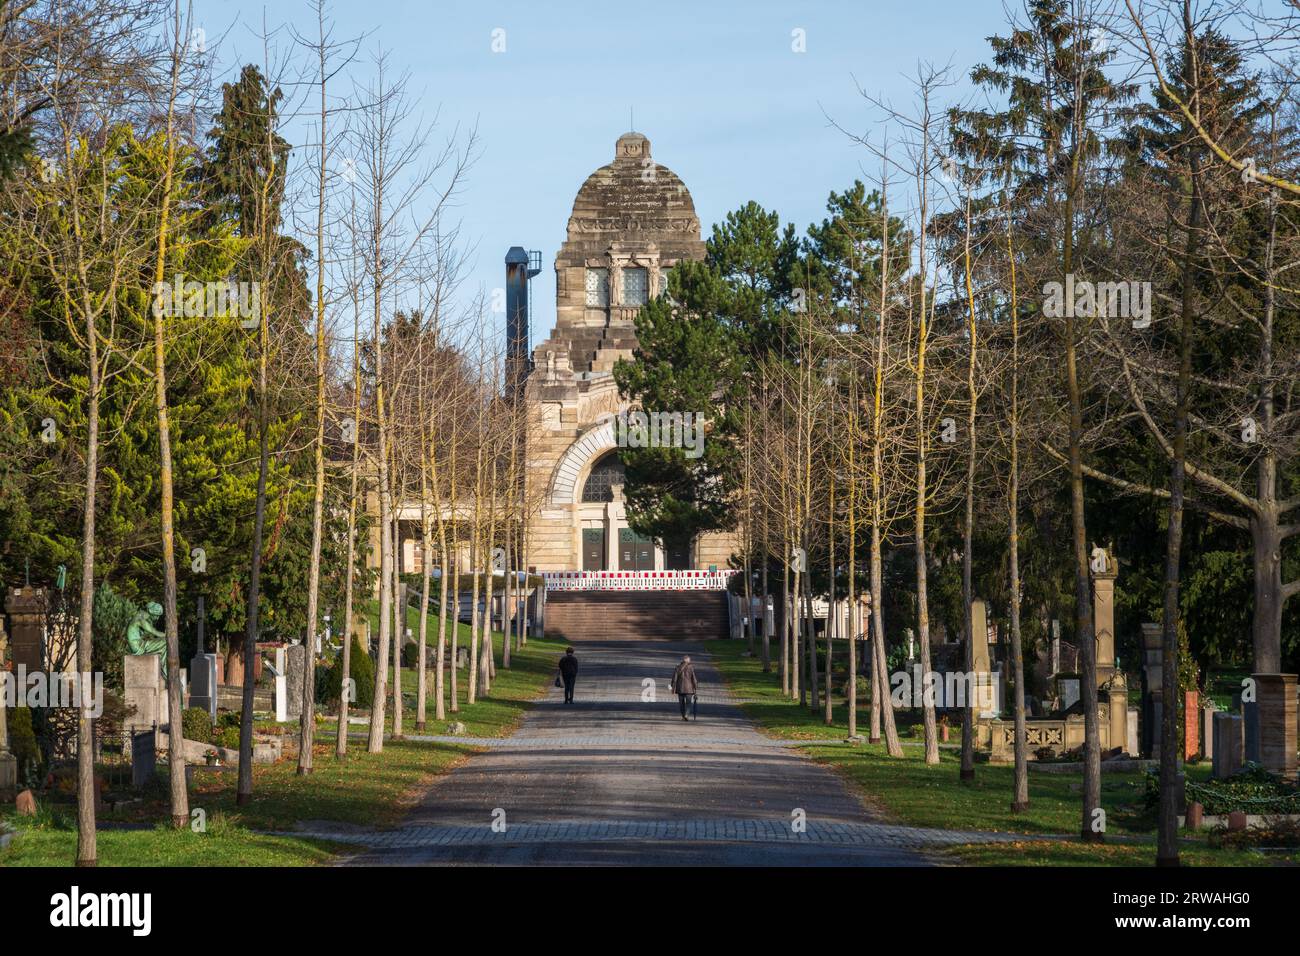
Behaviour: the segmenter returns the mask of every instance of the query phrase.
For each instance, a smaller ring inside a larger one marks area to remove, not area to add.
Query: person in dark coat
[[[569,704],[573,703],[574,687],[578,670],[578,661],[573,648],[569,646],[558,664],[559,676],[561,677],[565,693],[564,703]]]
[[[688,720],[686,711],[688,702],[692,705],[692,717],[696,716],[698,683],[695,671],[689,655],[683,657],[675,670],[672,678],[671,687],[674,693],[678,694],[682,720]]]

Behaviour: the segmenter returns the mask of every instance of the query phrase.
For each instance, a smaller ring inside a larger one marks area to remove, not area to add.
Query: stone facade
[[[707,534],[692,542],[655,543],[638,540],[627,527],[611,417],[627,409],[611,373],[618,359],[631,359],[637,344],[633,322],[642,304],[665,289],[666,271],[679,261],[703,258],[704,246],[691,195],[677,175],[651,158],[650,140],[637,132],[619,137],[613,161],[590,174],[575,198],[565,241],[556,255],[557,321],[551,335],[533,350],[533,370],[524,388],[530,416],[527,441],[527,478],[530,495],[537,504],[529,529],[529,564],[540,570],[653,570],[726,566],[735,544],[732,534]],[[587,487],[597,465],[598,487]]]
[[[530,506],[527,564],[540,572],[584,570],[653,570],[726,568],[736,547],[735,534],[705,534],[690,542],[654,542],[638,538],[628,528],[612,417],[630,407],[621,399],[612,373],[617,360],[633,358],[637,345],[634,322],[644,302],[666,291],[666,271],[679,262],[704,258],[701,228],[690,193],[676,173],[652,159],[649,139],[638,133],[627,133],[616,140],[614,160],[589,175],[576,195],[564,240],[555,258],[557,320],[554,330],[532,351],[532,368],[523,385],[527,413],[525,493]],[[423,571],[419,500],[409,497],[398,506],[402,534],[397,554],[401,572]],[[370,565],[378,569],[380,535],[377,521],[370,527]],[[454,559],[463,574],[470,569],[468,545],[463,533]],[[473,511],[473,500],[462,496],[454,511],[463,522]],[[365,504],[370,515],[379,515],[378,495],[370,490]],[[354,631],[367,632],[360,614],[353,621]],[[595,469],[599,495],[587,487]]]

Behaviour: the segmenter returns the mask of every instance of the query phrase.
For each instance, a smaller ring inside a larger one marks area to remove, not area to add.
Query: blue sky
[[[677,172],[691,191],[704,229],[752,198],[802,229],[822,216],[827,193],[876,172],[876,162],[827,121],[866,132],[877,119],[854,83],[905,108],[918,61],[954,64],[955,98],[966,93],[965,72],[987,55],[986,36],[1005,31],[1000,0],[727,0],[649,4],[569,2],[443,2],[427,0],[336,0],[330,11],[340,38],[370,31],[367,50],[382,46],[394,67],[410,72],[409,92],[426,118],[440,110],[442,127],[477,125],[481,147],[459,207],[466,241],[475,247],[465,293],[504,285],[504,253],[513,244],[543,251],[543,272],[534,282],[533,344],[545,338],[554,321],[553,256],[562,240],[576,190],[591,171],[612,159],[615,139],[628,129],[631,108],[637,129],[650,137],[655,159]],[[307,0],[195,0],[195,19],[211,40],[221,37],[217,63],[228,71],[245,61],[261,61],[260,25],[293,22],[304,32],[315,32],[314,18]],[[492,52],[493,30],[504,30],[505,52]],[[792,50],[794,30],[804,30],[806,53]],[[368,57],[354,67],[364,74]]]

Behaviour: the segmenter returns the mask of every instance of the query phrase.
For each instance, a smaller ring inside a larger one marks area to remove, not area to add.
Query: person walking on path
[[[692,705],[692,717],[696,717],[698,683],[695,671],[689,655],[685,655],[677,666],[673,675],[671,685],[672,691],[678,695],[682,719],[688,720],[686,711],[688,702]]]
[[[573,648],[569,647],[558,663],[558,679],[563,685],[565,694],[564,703],[572,705],[574,697],[574,687],[578,670],[578,661]]]

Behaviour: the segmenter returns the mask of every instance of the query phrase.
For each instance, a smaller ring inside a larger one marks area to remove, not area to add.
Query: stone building
[[[629,408],[621,399],[611,371],[618,360],[632,358],[636,343],[634,320],[641,306],[666,290],[666,271],[679,261],[703,258],[704,246],[691,195],[678,175],[652,158],[649,139],[631,131],[616,140],[614,160],[589,175],[575,198],[565,241],[555,257],[557,320],[550,336],[533,350],[533,369],[524,387],[529,409],[527,482],[537,504],[530,524],[528,563],[540,571],[706,569],[710,566],[726,567],[734,546],[734,535],[705,534],[692,541],[655,542],[635,535],[628,526],[623,503],[623,474],[611,417]]]

